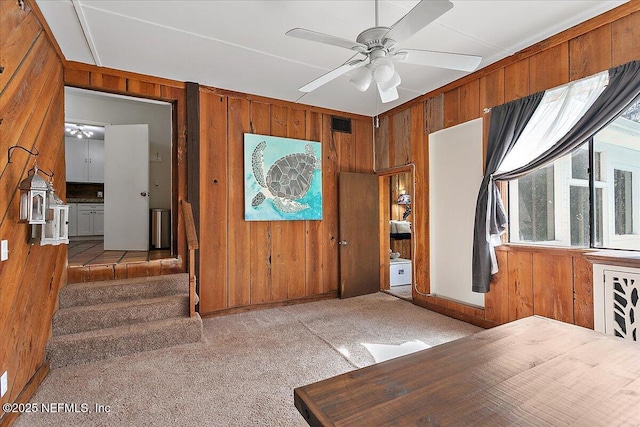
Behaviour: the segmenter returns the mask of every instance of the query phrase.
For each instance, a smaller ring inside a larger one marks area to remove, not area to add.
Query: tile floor
[[[139,262],[143,262],[168,258],[171,258],[170,250],[131,251],[117,250],[112,250],[104,251],[103,240],[80,240],[76,241],[70,241],[68,248],[68,259],[70,267],[84,266],[102,264],[113,264]]]

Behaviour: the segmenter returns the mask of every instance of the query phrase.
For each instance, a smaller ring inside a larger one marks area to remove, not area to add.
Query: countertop
[[[67,199],[67,203],[91,203],[96,204],[100,203],[100,204],[104,203],[104,198],[74,198],[68,197]]]

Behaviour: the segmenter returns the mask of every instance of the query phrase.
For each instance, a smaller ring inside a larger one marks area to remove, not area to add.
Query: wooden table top
[[[522,319],[451,342],[294,389],[295,406],[311,426],[427,426],[431,425],[536,426],[572,425],[577,426],[640,426],[640,344],[565,323],[535,316]]]

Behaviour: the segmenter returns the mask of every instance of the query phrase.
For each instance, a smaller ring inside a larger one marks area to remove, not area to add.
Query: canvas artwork
[[[244,134],[245,209],[245,220],[254,221],[295,220],[322,220],[322,183],[321,160],[321,144],[317,142],[252,134]]]

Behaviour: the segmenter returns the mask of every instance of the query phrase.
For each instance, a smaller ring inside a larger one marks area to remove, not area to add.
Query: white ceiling
[[[182,81],[192,81],[209,86],[371,116],[385,111],[464,76],[464,72],[400,63],[396,67],[402,79],[397,101],[381,105],[373,86],[363,94],[348,83],[349,75],[344,75],[305,96],[298,88],[345,62],[354,55],[354,51],[285,36],[289,29],[300,27],[352,40],[363,30],[374,26],[374,0],[254,0],[231,1],[213,0],[36,0],[66,57],[71,60]],[[626,2],[626,0],[494,0],[452,0],[453,8],[405,42],[400,47],[480,55],[483,59],[480,68],[497,61],[548,37]],[[418,0],[380,0],[380,26],[391,26],[417,4]]]

